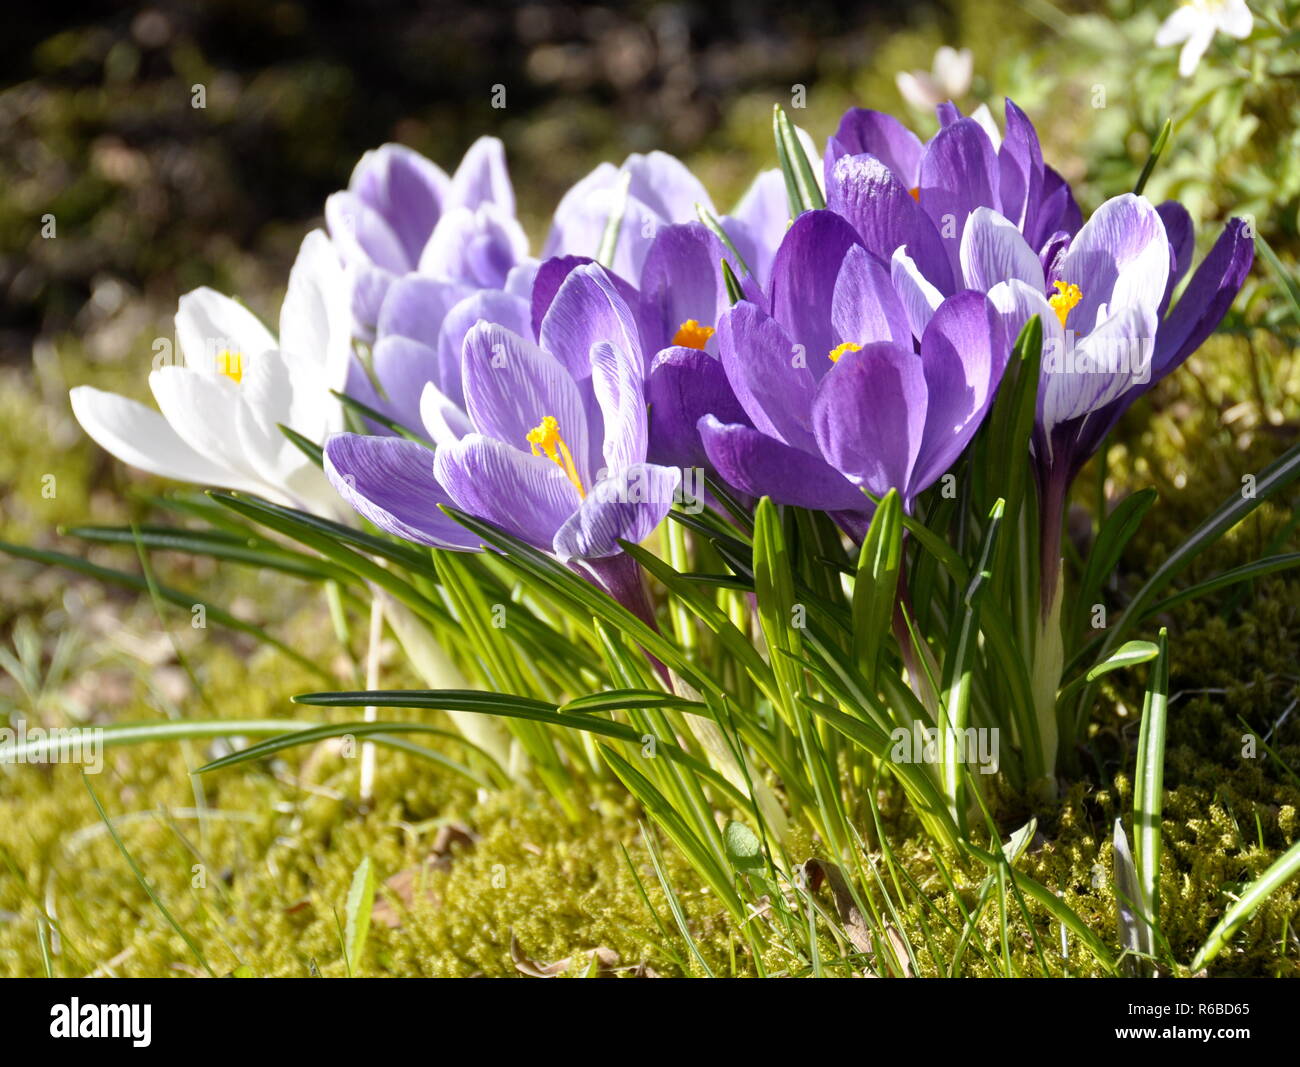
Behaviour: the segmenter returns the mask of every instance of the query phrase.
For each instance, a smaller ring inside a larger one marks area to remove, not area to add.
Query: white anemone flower
[[[1154,43],[1160,48],[1183,43],[1179,61],[1179,73],[1183,78],[1192,77],[1217,31],[1238,39],[1246,39],[1253,29],[1253,17],[1244,0],[1189,0],[1173,12],[1162,24],[1157,32]]]
[[[291,272],[276,338],[243,304],[205,287],[182,296],[175,319],[180,361],[154,369],[148,380],[159,411],[128,398],[84,385],[71,390],[72,411],[91,438],[123,462],[150,473],[190,483],[250,492],[315,513],[339,513],[340,501],[319,470],[278,428],[282,423],[317,444],[343,428],[343,411],[330,390],[344,390],[351,353],[350,279],[324,231],[316,230],[305,237]]]
[[[901,94],[909,103],[921,110],[930,110],[942,103],[960,98],[970,89],[973,72],[973,56],[971,50],[966,48],[958,50],[944,44],[936,51],[930,72],[921,71],[899,72],[896,76],[896,83]]]

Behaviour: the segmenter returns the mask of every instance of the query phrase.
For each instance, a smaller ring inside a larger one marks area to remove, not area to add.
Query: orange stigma
[[[1063,329],[1065,328],[1069,312],[1082,300],[1083,296],[1081,290],[1076,284],[1068,283],[1059,280],[1052,283],[1058,292],[1048,299],[1048,303],[1056,313]]]
[[[688,319],[680,325],[672,340],[673,345],[703,350],[708,340],[715,332],[715,328],[705,325],[701,325],[696,319]]]
[[[531,446],[532,454],[536,456],[544,455],[560,468],[577,491],[580,497],[585,499],[586,494],[571,453],[559,431],[558,421],[552,416],[545,416],[538,425],[527,433],[526,439]]]

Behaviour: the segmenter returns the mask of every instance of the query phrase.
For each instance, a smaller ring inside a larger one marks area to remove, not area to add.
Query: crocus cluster
[[[293,273],[277,340],[240,305],[205,290],[184,297],[176,324],[188,367],[158,370],[152,384],[163,415],[93,390],[74,390],[74,410],[95,439],[130,464],[178,478],[260,492],[326,512],[319,472],[279,432],[279,423],[322,445],[324,475],[342,500],[373,525],[405,540],[450,550],[478,550],[480,541],[447,512],[464,511],[565,562],[622,599],[635,600],[621,543],[643,540],[706,472],[733,494],[828,512],[851,537],[862,537],[876,497],[895,488],[908,509],[964,452],[990,410],[1020,328],[1034,315],[1043,323],[1044,346],[1033,454],[1047,534],[1057,537],[1067,485],[1131,402],[1183,361],[1218,325],[1251,267],[1253,247],[1244,222],[1232,220],[1175,302],[1194,253],[1192,222],[1183,207],[1126,193],[1102,204],[1085,222],[1066,180],[1045,162],[1034,124],[1009,100],[1001,131],[986,107],[967,118],[951,102],[938,105],[939,130],[925,142],[888,114],[851,109],[820,153],[806,140],[827,207],[793,211],[779,170],[760,175],[731,215],[719,215],[701,184],[680,161],[657,151],[598,167],[560,200],[539,259],[530,254],[499,140],[475,143],[452,176],[409,149],[391,144],[366,155],[325,209],[329,232],[310,235]],[[374,415],[349,433],[331,390],[344,390]]]

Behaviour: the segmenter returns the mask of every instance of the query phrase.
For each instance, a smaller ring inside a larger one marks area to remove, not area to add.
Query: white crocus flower
[[[1179,74],[1186,79],[1193,74],[1216,33],[1220,31],[1236,39],[1246,39],[1253,29],[1253,17],[1244,0],[1189,0],[1172,13],[1162,24],[1156,34],[1155,43],[1158,47],[1166,47],[1183,42],[1179,63]]]
[[[279,340],[243,305],[206,287],[182,296],[175,320],[181,362],[153,370],[149,380],[159,411],[127,398],[84,385],[71,390],[72,411],[94,441],[125,463],[150,473],[191,483],[246,491],[319,513],[339,512],[340,502],[320,471],[278,428],[283,423],[317,444],[343,427],[343,412],[330,390],[344,389],[351,352],[350,280],[324,232],[316,230],[305,237],[291,273],[281,312]]]
[[[922,110],[930,110],[942,103],[962,97],[970,88],[973,71],[973,56],[970,49],[958,50],[944,44],[937,50],[934,57],[931,71],[898,72],[896,82],[901,95],[912,105]]]

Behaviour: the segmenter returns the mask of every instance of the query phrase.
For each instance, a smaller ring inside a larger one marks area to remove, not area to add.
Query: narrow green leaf
[[[345,930],[346,961],[349,974],[356,974],[369,931],[376,886],[376,879],[371,859],[367,856],[356,868],[347,897],[345,914],[346,918]]]
[[[1161,847],[1161,821],[1163,806],[1163,781],[1169,678],[1167,632],[1163,629],[1159,633],[1157,654],[1146,691],[1140,729],[1134,795],[1134,860],[1142,896],[1153,931],[1158,930],[1160,905],[1159,874]]]
[[[328,679],[328,673],[319,665],[255,625],[242,620],[197,594],[180,591],[168,586],[156,585],[155,590],[159,598],[189,611],[196,605],[203,605],[206,617],[225,627],[244,633],[274,648],[315,675]],[[146,593],[150,591],[149,582],[143,577],[95,564],[75,556],[53,551],[41,550],[0,541],[0,551],[50,566],[60,567],[89,576],[99,581]]]
[[[901,498],[896,490],[891,489],[877,507],[860,551],[852,599],[853,652],[867,681],[875,686],[880,656],[890,629],[897,596],[898,578],[901,565],[903,520]]]
[[[318,467],[323,467],[323,451],[322,447],[286,425],[278,422],[277,426],[284,436],[292,443],[310,460]]]
[[[1172,127],[1172,119],[1167,117],[1151,149],[1147,160],[1136,184],[1134,190],[1135,195],[1141,195],[1167,143]]]
[[[90,782],[89,777],[83,773],[83,781],[98,813],[115,845],[126,861],[136,880],[167,923],[181,938],[210,977],[217,977],[197,943],[178,922],[159,897],[122,841]]]
[[[1215,959],[1242,925],[1249,920],[1271,894],[1300,872],[1300,841],[1297,841],[1257,879],[1244,890],[1215,927],[1196,955],[1191,965],[1192,972],[1198,972]]]

